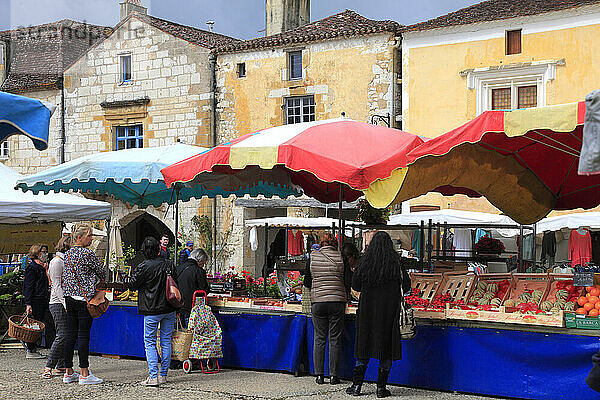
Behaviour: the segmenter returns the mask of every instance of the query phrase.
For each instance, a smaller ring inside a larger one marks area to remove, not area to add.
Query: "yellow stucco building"
[[[461,125],[487,110],[524,108],[582,101],[587,93],[600,87],[600,2],[596,0],[569,2],[550,0],[538,3],[532,8],[529,3],[504,0],[495,0],[481,3],[431,20],[407,27],[402,36],[402,110],[403,130],[429,137],[435,137]],[[487,200],[468,199],[464,196],[444,197],[433,193],[411,201],[411,204],[429,204],[455,208],[498,212]]]

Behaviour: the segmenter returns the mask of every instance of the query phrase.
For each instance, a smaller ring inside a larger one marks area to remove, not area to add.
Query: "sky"
[[[215,20],[214,31],[241,39],[247,39],[264,36],[265,20],[265,0],[142,0],[143,5],[148,7],[150,15],[207,30],[206,21]],[[98,25],[113,26],[119,22],[119,3],[123,0],[0,0],[0,30],[5,30],[51,22],[66,18]],[[427,20],[467,6],[481,2],[483,0],[311,0],[311,22],[348,9],[353,10],[368,18],[379,20],[390,19],[406,25]]]

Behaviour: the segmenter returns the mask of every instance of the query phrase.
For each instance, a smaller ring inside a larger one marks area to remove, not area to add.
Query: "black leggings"
[[[89,347],[90,333],[93,319],[89,313],[86,302],[77,300],[67,296],[65,298],[67,317],[67,333],[64,348],[64,352],[65,368],[73,368],[73,357],[76,340],[78,342],[78,346],[79,368],[89,368]]]

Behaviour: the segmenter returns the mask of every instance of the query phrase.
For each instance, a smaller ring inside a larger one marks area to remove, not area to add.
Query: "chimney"
[[[273,35],[305,25],[310,23],[310,0],[266,0],[266,36]]]
[[[147,14],[147,8],[142,5],[140,0],[124,0],[120,5],[120,19],[121,21],[128,17],[131,13],[136,12],[143,14]]]

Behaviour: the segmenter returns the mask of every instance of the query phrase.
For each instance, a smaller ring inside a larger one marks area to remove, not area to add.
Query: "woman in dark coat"
[[[377,397],[382,398],[392,395],[386,387],[392,361],[401,359],[402,351],[399,327],[399,307],[401,295],[401,290],[407,293],[410,289],[410,279],[406,270],[402,265],[400,256],[396,253],[390,236],[385,232],[379,232],[374,235],[366,252],[360,259],[352,281],[352,288],[360,293],[359,306],[357,312],[356,329],[355,355],[357,359],[353,374],[353,385],[346,390],[347,394],[360,395],[362,384],[369,359],[374,358],[379,360],[379,366],[377,380]]]

